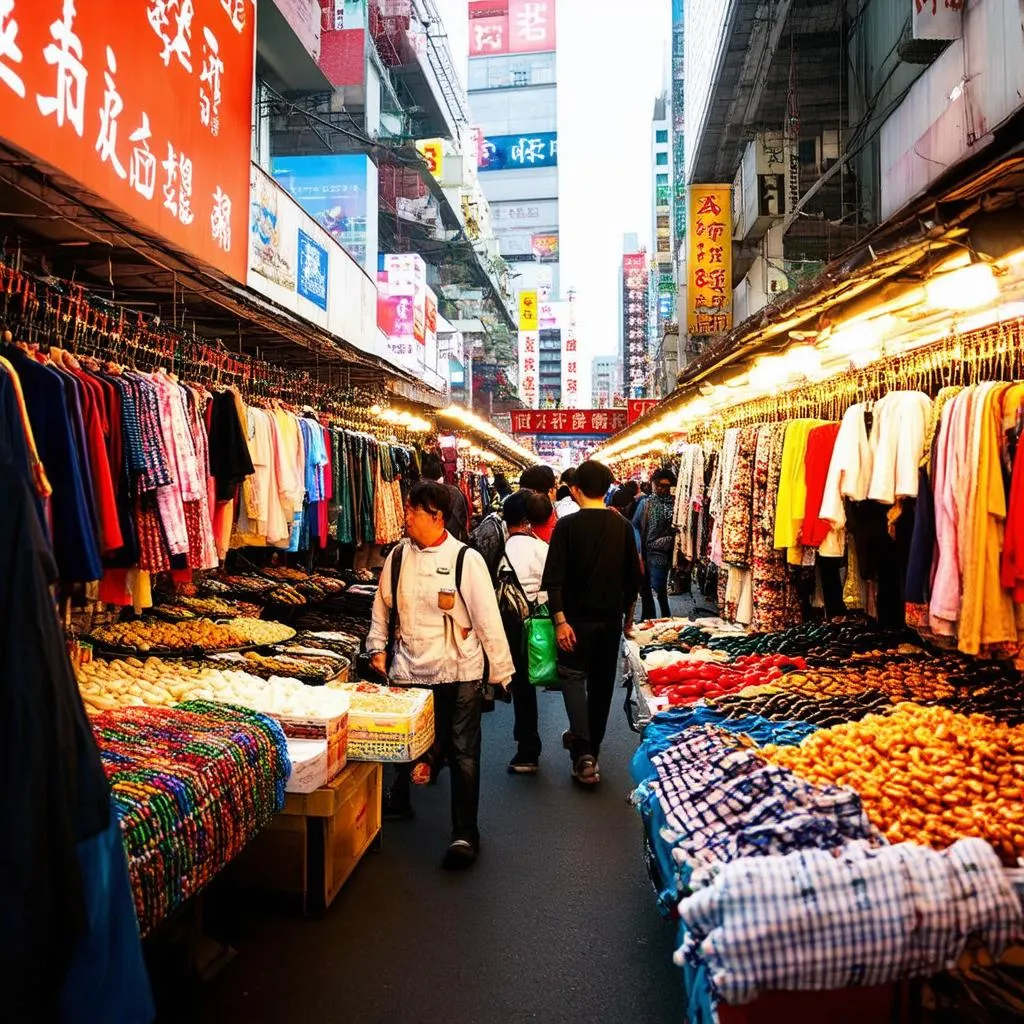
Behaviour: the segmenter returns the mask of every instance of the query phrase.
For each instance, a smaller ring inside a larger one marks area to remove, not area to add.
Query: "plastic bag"
[[[557,663],[557,648],[555,628],[548,606],[542,605],[523,622],[523,630],[524,644],[529,682],[535,686],[553,686],[559,683]]]

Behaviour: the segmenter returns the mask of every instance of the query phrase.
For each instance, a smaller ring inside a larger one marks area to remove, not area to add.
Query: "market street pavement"
[[[214,981],[161,994],[161,1020],[200,1022],[353,1022],[357,1024],[515,1024],[532,1021],[572,1024],[675,1024],[684,1017],[681,974],[671,963],[676,928],[659,916],[643,862],[640,820],[626,799],[630,786],[628,764],[638,742],[625,723],[621,689],[616,691],[607,740],[600,756],[603,784],[590,791],[573,784],[560,738],[566,719],[560,694],[541,692],[542,769],[537,776],[509,776],[505,766],[513,753],[511,708],[503,705],[485,719],[481,813],[483,853],[473,870],[459,875],[438,870],[448,838],[448,780],[412,793],[418,817],[410,822],[385,823],[383,851],[368,854],[322,920],[301,920],[252,905],[227,935],[238,955]]]

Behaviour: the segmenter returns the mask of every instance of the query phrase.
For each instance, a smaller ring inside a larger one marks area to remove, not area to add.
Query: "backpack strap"
[[[397,600],[399,582],[405,545],[400,543],[394,550],[391,557],[390,573],[391,593],[391,605],[389,610],[386,659],[389,668],[393,659],[398,623]]]
[[[462,596],[461,587],[465,559],[469,549],[468,546],[463,544],[460,548],[456,561],[455,572],[455,585],[458,596],[465,603]],[[483,673],[482,684],[486,687],[489,683],[490,671],[489,660],[485,651],[483,651]]]

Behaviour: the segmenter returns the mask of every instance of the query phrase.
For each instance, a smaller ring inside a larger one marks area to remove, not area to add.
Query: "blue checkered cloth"
[[[677,962],[705,966],[714,996],[733,1004],[746,1003],[767,990],[837,989],[884,984],[898,979],[936,973],[955,965],[973,932],[981,937],[995,957],[1024,931],[1021,906],[993,849],[981,840],[966,839],[941,853],[912,844],[876,847],[866,842],[847,843],[839,853],[808,849],[781,856],[746,857],[720,867],[710,884],[682,901],[678,909],[685,939],[676,955]]]

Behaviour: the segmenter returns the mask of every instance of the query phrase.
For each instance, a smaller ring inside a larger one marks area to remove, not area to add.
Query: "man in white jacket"
[[[407,538],[392,551],[383,567],[366,647],[374,667],[389,678],[392,685],[427,686],[433,688],[438,745],[451,767],[452,840],[442,865],[448,869],[468,867],[475,861],[479,848],[478,812],[480,781],[482,682],[508,687],[515,671],[488,568],[480,554],[450,537],[444,525],[451,512],[449,492],[436,482],[422,481],[411,489],[405,512]],[[408,787],[408,773],[401,773],[392,792],[392,798],[402,799],[401,787]],[[396,602],[392,594],[393,559],[400,558]],[[391,608],[397,608],[392,647],[388,650]]]

